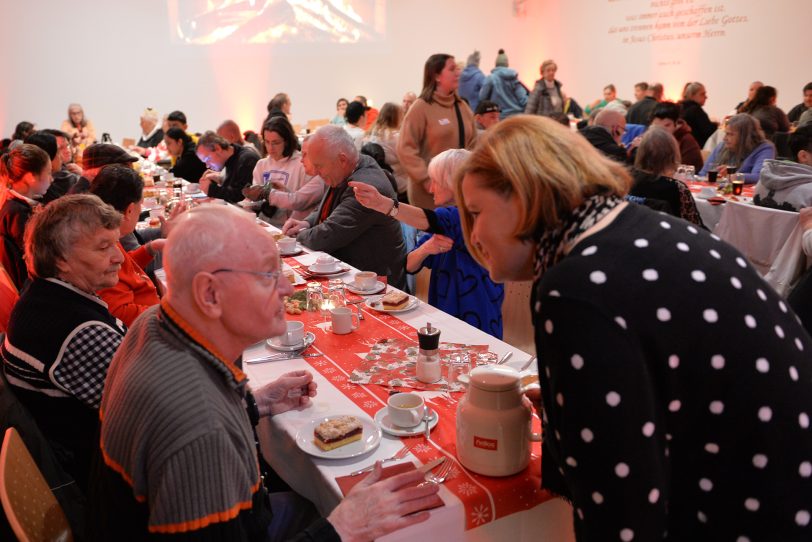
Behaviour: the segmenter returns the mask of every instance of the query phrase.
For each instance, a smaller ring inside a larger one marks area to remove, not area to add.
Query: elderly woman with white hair
[[[450,149],[439,154],[430,161],[428,171],[430,180],[429,190],[437,207],[434,211],[400,203],[395,218],[404,223],[429,233],[418,241],[417,246],[407,255],[406,270],[410,273],[417,273],[423,266],[431,269],[428,300],[430,304],[500,339],[503,333],[501,306],[504,298],[504,286],[491,281],[487,271],[472,258],[464,243],[459,215],[454,196],[454,185],[455,173],[471,153],[464,149]],[[364,206],[382,213],[389,213],[393,203],[391,198],[386,198],[371,186],[360,183],[350,182],[355,191],[356,200]]]

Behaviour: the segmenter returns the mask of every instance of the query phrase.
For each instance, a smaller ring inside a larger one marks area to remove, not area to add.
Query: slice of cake
[[[357,418],[350,416],[343,416],[329,420],[318,425],[314,431],[314,444],[324,451],[329,451],[356,441],[360,440],[362,436],[362,424]]]
[[[408,305],[409,300],[409,296],[403,292],[395,291],[391,291],[382,297],[380,301],[385,310],[396,310],[404,308]]]

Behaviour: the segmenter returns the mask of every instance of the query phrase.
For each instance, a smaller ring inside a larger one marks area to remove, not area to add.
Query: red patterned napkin
[[[368,476],[369,472],[354,476],[347,476],[337,477],[336,480],[344,496],[357,484]],[[415,463],[407,462],[384,468],[382,472],[381,480],[386,479],[402,473],[408,472],[416,469]],[[445,505],[439,495],[434,495],[434,502],[422,510],[428,510],[440,507]],[[420,482],[416,482],[411,486],[416,486]]]

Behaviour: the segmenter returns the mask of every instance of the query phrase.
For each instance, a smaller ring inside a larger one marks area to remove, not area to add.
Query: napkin
[[[354,476],[347,476],[337,477],[336,481],[344,496],[358,483],[367,477],[371,473],[364,473]],[[396,475],[416,469],[416,466],[411,462],[407,462],[383,468],[381,479],[386,479]],[[421,510],[429,510],[440,507],[445,505],[443,501],[438,495],[434,495],[434,501],[429,505]],[[412,486],[416,486],[420,482],[415,482]]]

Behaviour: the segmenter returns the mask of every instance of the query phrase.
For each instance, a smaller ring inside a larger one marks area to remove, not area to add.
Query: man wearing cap
[[[474,116],[478,132],[480,134],[500,121],[500,106],[494,102],[488,100],[484,100],[478,103]]]
[[[209,196],[233,203],[243,200],[242,189],[251,184],[253,177],[253,170],[260,157],[252,148],[232,144],[212,131],[207,131],[199,140],[196,150],[196,155],[209,169],[204,173],[199,182],[201,190]]]
[[[145,109],[140,118],[140,123],[142,134],[136,145],[131,149],[142,156],[146,156],[151,148],[155,147],[163,141],[164,133],[159,122],[159,115],[157,110],[149,107]]]
[[[82,157],[83,171],[82,175],[69,191],[70,194],[86,193],[89,189],[91,181],[96,177],[102,167],[111,164],[121,164],[132,168],[132,163],[137,162],[138,158],[117,145],[105,143],[99,143],[88,146],[84,151]]]

